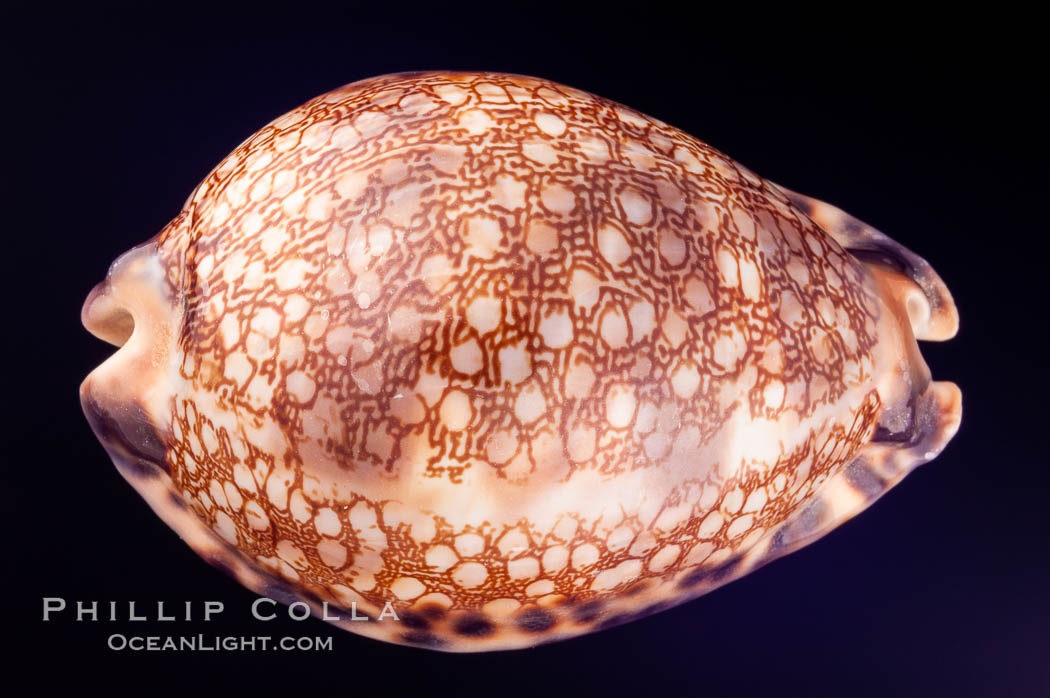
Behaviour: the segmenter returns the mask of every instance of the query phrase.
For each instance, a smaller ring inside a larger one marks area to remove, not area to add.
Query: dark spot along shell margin
[[[485,616],[479,613],[471,613],[457,617],[452,623],[452,628],[456,634],[467,637],[485,637],[493,634],[496,629],[494,624]]]
[[[714,567],[707,567],[701,566],[689,573],[679,581],[678,588],[688,588],[707,583],[714,583],[720,581],[730,574],[741,561],[740,556],[735,556]]]
[[[603,601],[595,599],[587,602],[574,609],[572,613],[573,620],[582,624],[589,624],[594,622],[601,616],[602,612],[606,605]]]
[[[407,610],[399,613],[399,617],[402,624],[409,628],[416,630],[426,630],[430,628],[430,623],[424,615],[417,611]]]
[[[430,632],[416,630],[400,634],[400,639],[406,643],[433,648],[439,647],[446,643]]]
[[[532,633],[540,633],[548,631],[556,625],[557,621],[552,613],[542,608],[534,608],[525,610],[518,614],[515,620],[517,627],[525,632]]]

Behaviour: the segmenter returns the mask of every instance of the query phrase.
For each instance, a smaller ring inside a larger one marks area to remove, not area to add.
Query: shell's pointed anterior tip
[[[199,185],[181,213],[151,241],[121,256],[83,306],[83,325],[118,348],[80,387],[84,413],[122,473],[162,519],[205,559],[272,600],[303,603],[349,630],[383,640],[445,651],[480,651],[526,647],[612,627],[699,596],[821,536],[877,499],[917,465],[940,452],[959,426],[959,388],[932,380],[915,341],[954,335],[959,319],[949,292],[925,261],[872,228],[827,204],[781,190],[695,138],[635,110],[550,81],[501,73],[421,72],[378,77],[334,90],[277,119],[239,146]]]
[[[103,281],[94,287],[84,303],[81,314],[81,321],[85,328],[95,336],[120,348],[131,336],[134,329],[134,318],[127,308],[118,303],[112,298],[109,281]]]

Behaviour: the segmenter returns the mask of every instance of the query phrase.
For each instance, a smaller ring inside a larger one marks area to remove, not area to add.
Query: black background
[[[277,7],[146,9],[136,5],[91,8],[9,6],[3,11],[5,94],[5,308],[2,507],[5,671],[27,676],[34,684],[232,693],[284,688],[336,695],[565,695],[1050,696],[1050,556],[1048,508],[1045,251],[1047,174],[1045,68],[1028,29],[1036,20],[990,5],[977,20],[950,13],[920,19],[913,10],[850,8],[815,17],[751,8],[734,18],[697,4],[692,10],[630,6],[457,5],[423,8],[379,1],[366,8],[317,9],[296,2]],[[374,74],[429,68],[482,69],[539,75],[620,101],[694,134],[773,181],[840,206],[930,260],[956,296],[963,328],[952,342],[922,347],[935,378],[955,380],[964,391],[964,426],[943,455],[921,468],[867,512],[805,549],[699,600],[627,626],[534,650],[478,655],[450,655],[392,646],[333,629],[318,621],[258,623],[248,616],[253,595],[202,562],[156,518],[112,467],[79,411],[77,384],[112,351],[79,326],[80,304],[115,256],[159,231],[211,167],[261,125],[319,93]],[[331,635],[334,651],[305,653],[131,653],[106,650],[106,637],[113,632]],[[212,623],[75,623],[68,613],[49,623],[40,621],[42,597],[145,603],[223,600],[227,611]]]

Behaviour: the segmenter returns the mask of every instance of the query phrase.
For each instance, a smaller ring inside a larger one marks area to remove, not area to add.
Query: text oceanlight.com
[[[265,651],[269,650],[290,651],[331,651],[333,647],[333,637],[299,637],[285,636],[277,638],[269,636],[220,636],[203,634],[174,636],[153,636],[127,635],[116,633],[110,635],[107,640],[108,649],[119,651],[145,652],[182,651]]]

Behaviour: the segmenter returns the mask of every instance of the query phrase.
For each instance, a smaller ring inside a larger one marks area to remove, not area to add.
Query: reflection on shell
[[[350,630],[390,641],[458,651],[514,648],[602,629],[690,599],[809,542],[860,510],[944,446],[959,424],[959,393],[951,383],[931,383],[914,338],[947,339],[958,323],[951,297],[925,261],[837,209],[778,188],[688,134],[616,103],[544,80],[492,73],[420,73],[368,79],[318,97],[260,130],[217,166],[158,237],[120,258],[84,306],[88,329],[121,348],[81,386],[85,412],[116,463],[157,512],[205,558],[272,598],[356,609],[375,618],[389,601],[402,619],[345,624]]]

